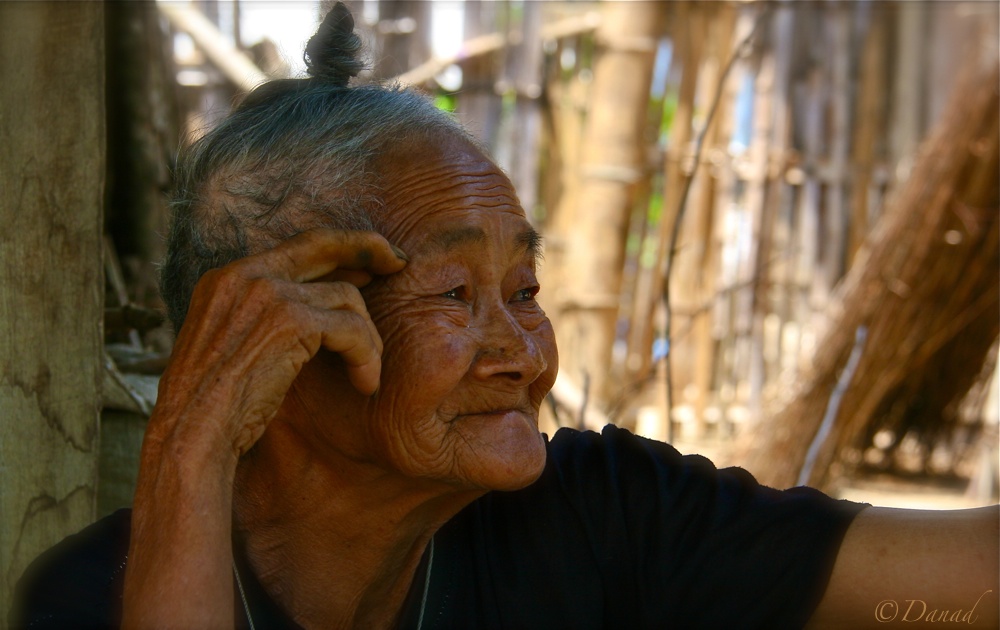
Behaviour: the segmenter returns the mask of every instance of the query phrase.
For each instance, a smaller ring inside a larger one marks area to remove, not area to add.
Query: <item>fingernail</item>
[[[395,246],[390,244],[390,246],[397,257],[405,261],[409,262],[409,257],[401,250]]]

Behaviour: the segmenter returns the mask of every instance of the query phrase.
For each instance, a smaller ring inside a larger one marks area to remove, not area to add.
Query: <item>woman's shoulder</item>
[[[624,428],[609,423],[599,433],[591,430],[578,430],[570,428],[560,428],[548,442],[549,472],[558,472],[562,475],[580,475],[601,477],[625,475],[648,475],[656,470],[691,471],[712,475],[718,472],[713,463],[705,457],[694,454],[682,454],[669,444],[637,435]],[[742,474],[743,470],[727,471]]]
[[[59,628],[72,626],[78,628],[117,627],[120,610],[121,595],[129,542],[131,510],[122,509],[94,523],[77,533],[69,536],[43,553],[31,563],[18,582],[9,621],[12,628]]]

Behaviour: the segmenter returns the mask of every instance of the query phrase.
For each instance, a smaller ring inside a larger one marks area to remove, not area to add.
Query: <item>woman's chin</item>
[[[455,443],[456,470],[466,483],[483,489],[507,491],[520,489],[533,483],[543,472],[546,460],[545,438],[538,432],[536,418],[518,410],[503,413],[470,415],[457,419],[454,429],[457,439]]]

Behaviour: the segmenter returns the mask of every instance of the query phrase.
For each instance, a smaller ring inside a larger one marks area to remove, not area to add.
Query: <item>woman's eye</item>
[[[540,288],[537,286],[533,286],[516,291],[512,298],[512,301],[532,301],[538,293]]]
[[[452,299],[462,299],[465,291],[465,286],[459,286],[444,293],[440,296]]]

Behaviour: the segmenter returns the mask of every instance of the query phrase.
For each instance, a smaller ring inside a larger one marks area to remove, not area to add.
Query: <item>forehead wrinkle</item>
[[[465,161],[443,164],[432,161],[410,161],[405,168],[388,172],[395,180],[395,185],[404,188],[414,182],[426,182],[430,180],[450,180],[454,182],[453,186],[467,185],[484,191],[488,191],[498,187],[502,187],[502,184],[492,184],[484,185],[490,177],[502,174],[489,162],[479,162],[471,164]]]
[[[436,204],[452,204],[458,201],[468,204],[486,207],[505,205],[519,206],[519,202],[515,196],[507,191],[507,186],[502,184],[488,185],[479,176],[459,175],[446,175],[437,177],[414,177],[399,180],[394,187],[398,193],[404,196],[412,202],[431,196],[440,197]]]
[[[391,206],[420,210],[415,212],[403,212],[397,227],[406,233],[418,228],[423,216],[434,211],[446,211],[512,209],[523,215],[519,202],[513,194],[507,193],[496,195],[480,194],[460,178],[444,178],[437,180],[418,179],[409,186],[405,186],[411,181],[399,181],[395,187],[395,194],[387,199]],[[479,189],[504,189],[506,186],[485,186]],[[457,243],[445,243],[439,249],[449,249]],[[468,241],[472,236],[466,235],[458,241]],[[471,239],[483,243],[489,239]],[[437,238],[431,234],[430,239]]]
[[[467,178],[473,180],[469,182],[469,186],[478,192],[488,192],[500,189],[506,189],[507,187],[505,184],[501,183],[490,185],[486,185],[485,178],[484,176],[471,175],[467,175],[459,178]]]
[[[428,189],[439,193],[455,190],[462,196],[476,196],[476,193],[488,193],[508,187],[510,181],[498,182],[493,178],[499,177],[506,180],[502,172],[491,162],[477,155],[477,159],[469,160],[469,155],[464,154],[459,156],[450,156],[442,163],[435,160],[408,160],[405,168],[397,170],[391,169],[383,174],[389,176],[391,190],[409,195]],[[502,195],[509,199],[511,195]]]
[[[402,204],[411,207],[421,207],[426,211],[437,209],[480,208],[520,207],[518,199],[509,193],[489,194],[490,190],[502,189],[504,186],[474,187],[463,177],[443,177],[439,178],[409,178],[395,182],[393,194],[386,197],[393,200],[389,203]]]

